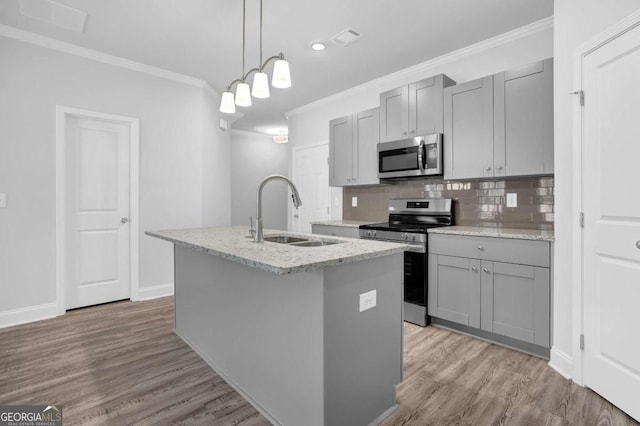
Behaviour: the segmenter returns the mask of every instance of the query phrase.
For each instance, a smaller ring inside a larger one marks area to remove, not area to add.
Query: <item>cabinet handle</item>
[[[640,249],[640,240],[635,243],[636,248]]]
[[[501,169],[502,171],[502,166],[497,166],[496,169],[500,171]]]
[[[490,272],[487,268],[483,268],[483,271],[486,273],[490,273]]]
[[[410,133],[411,134],[415,134],[415,130],[410,130],[409,134]]]
[[[401,132],[403,133],[401,134],[406,136],[408,134],[406,130],[405,132]]]
[[[476,268],[475,266],[471,268],[473,272],[477,272],[478,268],[477,270],[477,266]]]
[[[486,171],[490,171],[491,169],[491,167],[486,167],[485,169]]]
[[[483,251],[484,249],[485,248],[481,245],[480,244],[477,248],[478,250]]]

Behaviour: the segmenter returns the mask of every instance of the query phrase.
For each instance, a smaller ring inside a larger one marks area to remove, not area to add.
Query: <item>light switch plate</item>
[[[376,306],[377,302],[377,290],[373,290],[368,292],[360,294],[359,303],[359,313],[370,309]]]
[[[0,208],[6,208],[7,206],[7,197],[6,193],[0,193]]]
[[[351,203],[352,207],[357,207],[358,203],[358,198],[354,196],[353,198],[352,196],[352,200]]]
[[[517,193],[507,193],[506,196],[506,206],[510,208],[514,208],[517,207]]]

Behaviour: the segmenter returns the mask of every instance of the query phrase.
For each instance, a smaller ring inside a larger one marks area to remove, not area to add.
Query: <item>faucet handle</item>
[[[255,237],[255,232],[256,232],[253,221],[253,217],[251,215],[250,218],[250,224],[249,231],[250,235],[252,238]]]

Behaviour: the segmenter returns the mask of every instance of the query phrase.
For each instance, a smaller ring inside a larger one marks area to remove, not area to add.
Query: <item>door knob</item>
[[[486,171],[490,171],[491,169],[491,167],[486,167],[485,169]]]
[[[635,243],[636,247],[636,248],[640,249],[640,240]]]
[[[481,251],[485,249],[484,248],[482,245],[480,245],[476,248]]]
[[[483,271],[486,273],[490,273],[490,272],[487,268],[483,268]]]
[[[473,272],[477,272],[478,268],[477,270],[477,266],[476,268],[475,266],[471,268]]]
[[[499,171],[502,170],[502,166],[498,166],[495,168]]]
[[[124,217],[122,218],[121,219],[121,223],[125,224],[129,222],[129,219],[125,217]]]

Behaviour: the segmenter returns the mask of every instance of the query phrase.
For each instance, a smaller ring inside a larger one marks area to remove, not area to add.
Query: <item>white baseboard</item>
[[[550,367],[567,379],[572,380],[572,377],[570,373],[573,369],[573,360],[571,356],[560,350],[555,347],[552,347],[550,353],[550,360],[548,364]]]
[[[52,318],[57,316],[57,305],[55,302],[45,304],[15,309],[4,311],[0,311],[0,328],[8,327],[21,324]]]
[[[139,287],[138,292],[138,300],[141,301],[154,299],[162,297],[170,296],[174,294],[174,283],[168,283],[159,285],[144,287]]]

